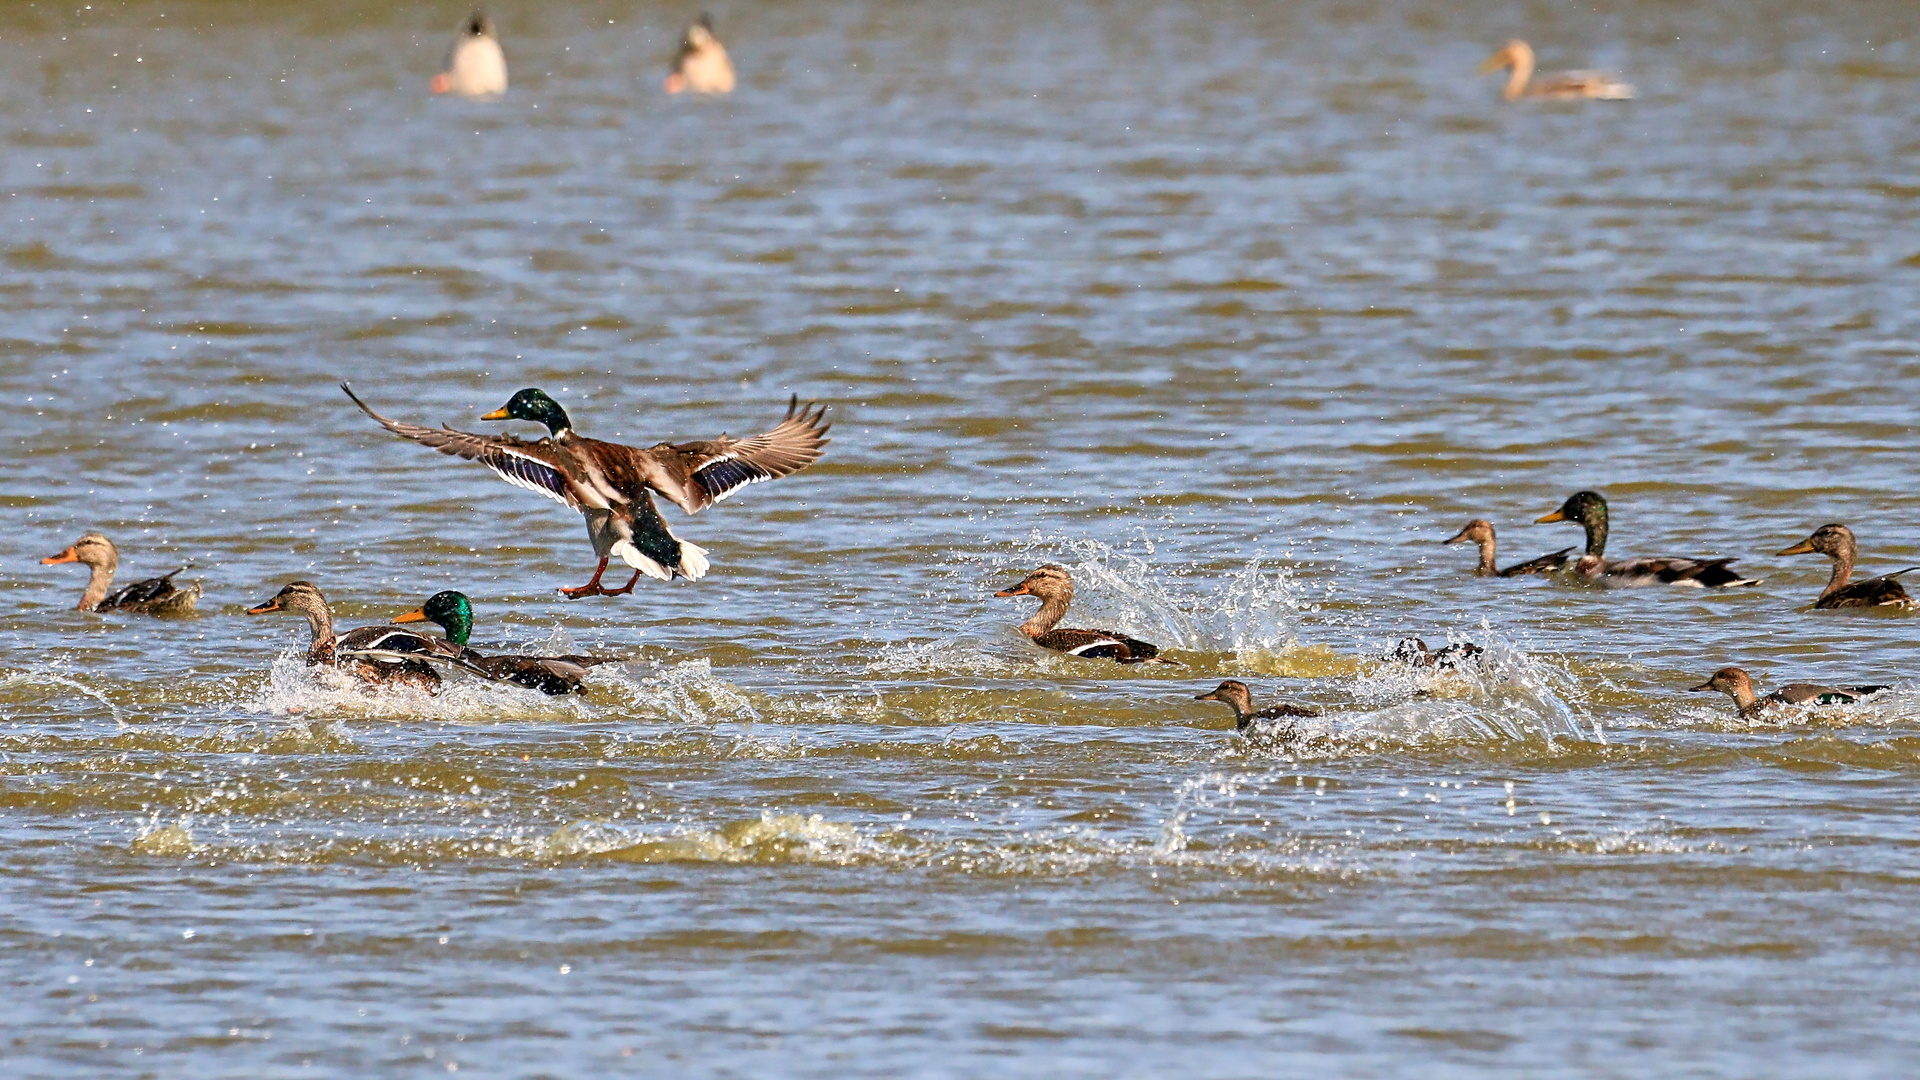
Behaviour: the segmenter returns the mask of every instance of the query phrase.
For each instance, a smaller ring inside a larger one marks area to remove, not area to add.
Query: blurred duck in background
[[[430,86],[434,94],[450,93],[473,99],[495,98],[506,91],[508,84],[506,62],[492,22],[483,11],[476,9],[462,23],[449,48],[443,72],[434,76]]]
[[[1479,73],[1484,74],[1503,69],[1511,71],[1503,96],[1509,102],[1523,98],[1625,100],[1634,97],[1634,88],[1629,84],[1605,73],[1594,71],[1571,71],[1546,74],[1537,81],[1532,80],[1536,67],[1534,52],[1526,42],[1515,38],[1486,59],[1479,67]]]
[[[665,81],[666,93],[726,94],[733,90],[736,82],[735,72],[725,49],[714,33],[712,21],[708,14],[702,13],[685,31],[670,74]]]
[[[1920,568],[1910,567],[1885,575],[1856,582],[1850,581],[1857,555],[1857,546],[1854,534],[1846,525],[1835,523],[1822,526],[1808,538],[1776,554],[1781,556],[1810,553],[1826,554],[1833,562],[1832,577],[1813,606],[1817,609],[1829,609],[1859,607],[1886,607],[1911,610],[1919,606],[1896,579],[1901,575]]]
[[[87,587],[77,606],[80,611],[119,611],[157,615],[184,615],[193,612],[202,590],[200,583],[190,583],[184,588],[175,586],[172,579],[188,567],[183,566],[163,576],[134,583],[115,591],[110,591],[118,563],[117,549],[107,537],[97,532],[89,532],[59,554],[43,558],[42,564],[80,563],[89,567],[91,574]]]

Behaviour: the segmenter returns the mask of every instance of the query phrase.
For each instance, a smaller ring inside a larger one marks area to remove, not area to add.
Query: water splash
[[[0,688],[16,685],[36,685],[60,687],[71,690],[95,701],[107,708],[116,724],[123,728],[128,726],[121,708],[99,691],[70,677],[42,669],[30,669],[22,671],[10,672],[0,677]]]

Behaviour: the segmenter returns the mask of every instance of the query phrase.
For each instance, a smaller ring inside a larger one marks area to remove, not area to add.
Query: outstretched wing
[[[811,401],[802,407],[794,394],[784,420],[772,430],[749,439],[733,439],[723,435],[719,439],[678,444],[663,443],[636,453],[636,462],[649,485],[690,514],[723,500],[745,485],[792,475],[819,460],[830,440],[824,437],[831,426],[822,422],[826,408]]]
[[[375,412],[355,395],[348,384],[342,383],[341,388],[364,413],[391,432],[438,450],[442,453],[482,463],[510,484],[545,495],[578,510],[579,505],[572,494],[569,480],[551,446],[544,441],[530,442],[510,436],[472,434],[444,427],[438,429],[396,421]]]

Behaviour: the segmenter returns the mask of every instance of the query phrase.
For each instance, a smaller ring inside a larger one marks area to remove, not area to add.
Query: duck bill
[[[433,76],[430,82],[430,92],[436,95],[449,92],[452,87],[450,76],[444,72]]]
[[[1476,73],[1482,75],[1499,70],[1507,66],[1509,62],[1505,50],[1495,53],[1480,63],[1476,69]]]
[[[1556,510],[1535,520],[1535,523],[1549,523],[1560,522],[1568,520],[1563,510]]]
[[[491,421],[512,419],[506,407],[502,407],[480,417],[480,419]]]
[[[1464,542],[1468,539],[1468,530],[1464,529],[1451,538],[1441,541],[1442,545],[1449,545]]]
[[[1020,583],[994,593],[993,596],[997,598],[1003,598],[1029,595],[1029,591],[1025,583]]]
[[[284,610],[281,599],[277,596],[247,610],[246,614],[255,615],[277,612]]]
[[[1712,683],[1712,679],[1702,684],[1689,688],[1690,692],[1694,692],[1713,691],[1717,689]]]
[[[423,609],[416,609],[393,617],[392,622],[397,623],[406,623],[427,621],[428,618]]]
[[[1775,554],[1781,556],[1810,553],[1815,551],[1809,538]]]
[[[39,561],[44,565],[78,562],[78,556],[74,547],[69,547],[59,554],[47,557]]]
[[[1216,701],[1221,700],[1218,695],[1218,691],[1216,690],[1194,696],[1194,700],[1212,700]]]

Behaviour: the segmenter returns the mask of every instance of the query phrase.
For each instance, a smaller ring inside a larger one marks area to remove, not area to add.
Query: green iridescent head
[[[501,420],[512,419],[544,424],[555,437],[572,428],[565,410],[552,398],[537,388],[527,388],[517,392],[506,405],[481,417],[486,420]]]
[[[473,626],[473,615],[469,598],[460,592],[449,590],[434,594],[418,609],[395,617],[394,621],[398,623],[421,621],[430,621],[440,626],[451,643],[467,645]]]

